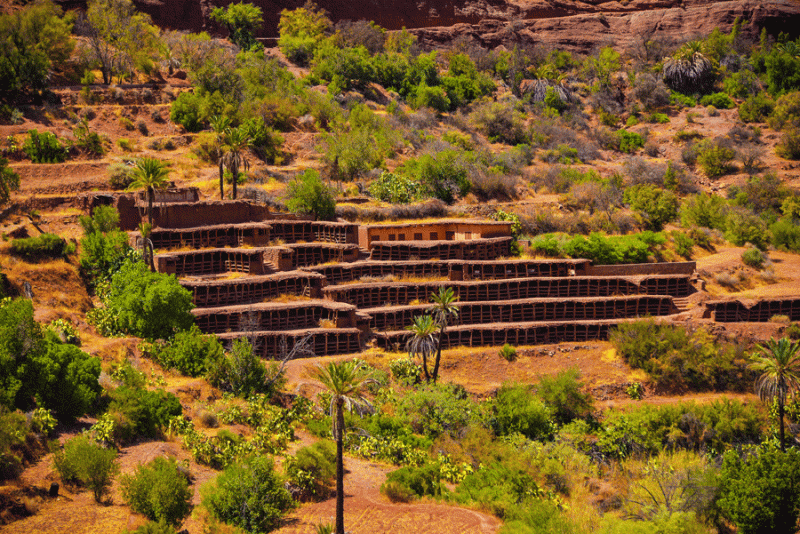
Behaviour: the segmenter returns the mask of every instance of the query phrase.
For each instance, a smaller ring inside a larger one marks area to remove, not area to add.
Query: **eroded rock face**
[[[773,36],[783,31],[793,36],[800,35],[800,3],[795,0],[741,0],[722,2],[703,0],[412,0],[361,0],[357,2],[344,2],[340,0],[318,0],[316,4],[328,11],[332,20],[372,20],[389,30],[412,29],[426,49],[444,47],[460,37],[490,48],[502,45],[508,48],[520,44],[552,46],[576,52],[586,52],[599,45],[611,44],[619,48],[634,48],[641,45],[643,37],[650,39],[684,40],[709,33],[715,26],[727,31],[738,15],[747,21],[742,30],[755,39],[763,26]],[[134,0],[137,8],[149,14],[157,25],[171,29],[208,32],[221,36],[225,33],[209,16],[214,7],[228,5],[228,0]],[[281,10],[302,7],[306,0],[249,0],[264,11],[264,25],[258,37],[276,37]],[[60,0],[64,8],[85,7],[85,0]]]

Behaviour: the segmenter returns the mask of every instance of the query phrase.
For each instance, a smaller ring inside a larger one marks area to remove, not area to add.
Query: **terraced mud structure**
[[[693,262],[628,265],[595,265],[584,259],[510,259],[510,224],[475,220],[359,226],[351,223],[307,221],[243,201],[219,202],[185,202],[186,195],[176,193],[159,199],[150,240],[156,252],[153,266],[160,272],[176,275],[193,296],[195,320],[202,331],[215,334],[227,345],[239,337],[249,337],[262,357],[271,358],[285,341],[288,347],[310,333],[316,355],[353,354],[372,344],[388,349],[402,349],[410,333],[405,329],[415,317],[426,312],[431,294],[443,287],[452,288],[458,299],[459,316],[452,321],[442,340],[444,347],[575,342],[605,339],[614,324],[640,317],[670,317],[685,311],[687,298],[701,285]],[[708,301],[702,314],[717,321],[766,321],[778,313],[796,320],[800,315],[800,301],[783,299],[744,304],[738,301]],[[142,212],[143,199],[120,196],[114,200],[130,226]],[[131,242],[142,246],[141,235],[130,231]],[[166,226],[188,214],[190,219],[179,226]],[[196,220],[210,220],[213,224],[197,227]]]

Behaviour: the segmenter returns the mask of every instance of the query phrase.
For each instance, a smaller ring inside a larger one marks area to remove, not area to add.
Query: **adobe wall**
[[[263,251],[259,249],[205,249],[196,251],[178,252],[155,255],[154,260],[157,272],[168,274],[174,274],[178,276],[195,276],[216,274],[228,272],[236,272],[254,275],[264,274],[264,262]]]
[[[587,275],[596,276],[623,276],[646,275],[692,275],[696,269],[696,262],[692,261],[686,262],[670,262],[637,264],[615,265],[591,265],[587,271]]]
[[[553,299],[531,299],[494,302],[456,302],[459,314],[448,321],[448,327],[461,325],[503,323],[539,322],[543,321],[602,320],[646,316],[658,316],[667,315],[677,312],[671,296],[631,296],[627,297]],[[430,305],[419,305],[402,307],[385,307],[361,310],[371,316],[370,325],[371,330],[402,330],[412,323],[414,316],[424,314]]]
[[[153,244],[154,249],[166,250],[186,247],[197,248],[218,248],[247,246],[262,247],[267,245],[270,240],[270,225],[266,223],[245,223],[241,224],[208,226],[179,229],[156,229],[152,231],[149,237]],[[139,238],[140,232],[129,232],[132,244]]]
[[[164,204],[154,204],[153,217],[153,228],[190,228],[203,226],[229,224],[236,224],[267,220],[271,218],[271,214],[267,206],[254,204],[245,200],[235,200],[231,201],[218,201],[184,202]],[[120,213],[120,229],[125,230],[136,230],[140,222],[146,219],[146,212],[145,208],[137,206],[132,195],[119,197],[117,201],[117,207]]]
[[[320,221],[271,221],[272,229],[272,239],[282,241],[283,243],[318,242],[346,244],[357,244],[358,224]]]
[[[330,321],[336,328],[349,328],[356,327],[355,307],[318,300],[316,301],[301,301],[294,303],[263,303],[246,306],[238,306],[215,308],[197,308],[191,311],[195,317],[195,323],[204,333],[214,333],[262,331],[288,331],[306,328],[311,329],[319,328],[321,320]]]
[[[427,260],[435,259],[444,260],[460,259],[465,260],[491,260],[510,255],[511,237],[499,237],[501,238],[477,239],[465,241],[442,241],[420,242],[407,241],[401,242],[375,241],[371,243],[370,259],[374,261],[407,261],[412,259]]]
[[[311,243],[296,243],[287,245],[284,247],[291,249],[293,253],[292,258],[292,264],[291,268],[306,267],[332,262],[354,262],[358,260],[360,252],[358,246],[354,244]]]
[[[443,220],[432,223],[402,223],[379,225],[361,225],[358,230],[358,243],[361,248],[367,249],[371,248],[374,242],[387,241],[441,241],[463,240],[498,237],[506,237],[511,235],[512,222],[500,221],[452,220]]]

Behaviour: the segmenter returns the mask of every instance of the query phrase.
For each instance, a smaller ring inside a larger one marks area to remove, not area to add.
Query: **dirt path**
[[[411,533],[440,534],[485,534],[497,532],[502,522],[495,517],[468,509],[429,502],[420,502],[409,504],[393,504],[380,494],[379,488],[387,473],[394,468],[372,462],[346,457],[345,464],[347,472],[345,478],[345,529],[352,534]],[[306,534],[314,532],[315,525],[322,523],[335,523],[335,497],[322,502],[305,504],[289,516],[287,525],[275,532],[279,534]]]

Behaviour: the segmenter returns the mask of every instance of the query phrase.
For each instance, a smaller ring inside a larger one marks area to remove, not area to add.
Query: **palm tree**
[[[249,171],[249,163],[244,156],[244,151],[251,145],[251,139],[249,134],[245,128],[241,127],[237,128],[227,128],[225,132],[225,144],[223,148],[226,152],[220,157],[219,166],[221,175],[225,166],[233,175],[233,181],[232,198],[237,199],[237,185],[240,167]]]
[[[452,287],[440,287],[438,293],[433,293],[431,296],[432,305],[429,310],[435,320],[439,330],[436,342],[436,355],[432,379],[434,383],[437,381],[442,349],[442,340],[450,317],[457,318],[459,311],[455,304],[460,297],[456,296]]]
[[[685,94],[702,93],[712,86],[715,78],[714,65],[701,51],[704,44],[700,41],[693,41],[683,46],[671,57],[664,58],[662,71],[664,83],[671,89]]]
[[[432,354],[436,349],[437,343],[435,335],[437,330],[437,324],[430,315],[424,315],[420,316],[415,316],[411,325],[406,328],[413,336],[407,341],[406,348],[412,358],[418,354],[422,357],[424,375],[426,382],[430,380],[427,364],[428,356]]]
[[[749,367],[760,374],[756,381],[755,386],[756,391],[762,400],[776,401],[778,405],[781,449],[785,451],[784,438],[784,407],[789,393],[798,390],[800,386],[800,357],[797,353],[800,345],[785,338],[778,340],[771,339],[764,345],[757,345],[761,355],[754,355],[753,360]]]
[[[224,134],[226,130],[230,128],[231,121],[227,116],[221,115],[215,115],[210,118],[209,122],[212,129],[216,135],[216,156],[218,164],[221,160],[222,154],[222,146],[224,142]],[[220,163],[219,168],[220,200],[224,200],[224,176],[223,167]]]
[[[354,361],[330,362],[326,365],[319,365],[313,375],[330,391],[331,397],[329,410],[332,421],[332,433],[335,440],[337,449],[336,494],[336,534],[344,534],[344,487],[343,448],[344,422],[344,409],[352,411],[353,408],[371,408],[370,404],[364,397],[364,391],[367,384],[374,381],[368,373]]]
[[[145,189],[145,192],[148,206],[147,210],[148,222],[152,228],[152,216],[153,202],[155,189],[163,189],[167,184],[167,178],[170,172],[165,162],[154,158],[141,158],[136,163],[133,173],[134,180],[129,187],[132,189]]]

